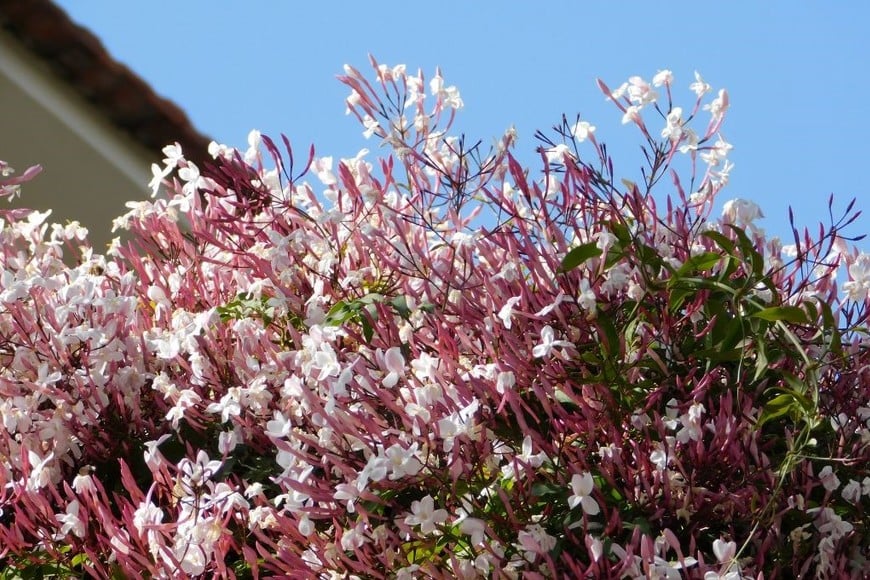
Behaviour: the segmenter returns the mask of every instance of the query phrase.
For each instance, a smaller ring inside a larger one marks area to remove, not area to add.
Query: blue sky
[[[728,88],[732,104],[722,135],[735,146],[730,156],[736,167],[719,203],[738,196],[758,202],[767,217],[761,224],[770,233],[789,237],[787,206],[793,205],[798,223],[811,226],[826,218],[828,195],[835,193],[835,209],[843,209],[852,197],[870,214],[870,187],[862,169],[868,165],[870,125],[867,114],[870,2],[763,2],[535,2],[442,0],[438,2],[265,2],[173,1],[57,0],[73,18],[99,36],[111,53],[188,112],[196,126],[215,140],[242,147],[252,127],[270,135],[287,134],[297,148],[315,144],[319,155],[351,157],[361,148],[377,145],[364,139],[354,119],[344,116],[346,89],[335,78],[345,62],[365,71],[369,52],[386,65],[402,63],[430,74],[440,65],[448,84],[458,85],[465,103],[459,127],[469,136],[489,142],[512,124],[519,130],[519,150],[533,151],[535,130],[551,127],[565,112],[570,118],[578,113],[598,127],[597,137],[608,144],[617,166],[629,175],[641,164],[637,130],[619,124],[620,116],[594,85],[598,76],[614,88],[633,74],[649,79],[660,69],[671,68],[677,79],[676,101],[690,109],[694,95],[687,90],[697,69],[714,88]],[[862,217],[853,235],[870,230],[870,218]]]

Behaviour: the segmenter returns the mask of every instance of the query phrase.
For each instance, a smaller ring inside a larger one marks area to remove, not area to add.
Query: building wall
[[[49,220],[61,223],[76,219],[89,229],[95,250],[102,251],[113,236],[110,232],[112,219],[125,212],[125,201],[146,199],[150,193],[147,184],[151,177],[150,164],[158,159],[135,141],[110,124],[102,114],[54,76],[44,63],[23,50],[15,40],[0,29],[0,157],[20,171],[36,163],[43,165],[43,172],[32,182],[23,186],[21,198],[14,201],[12,206],[54,211]],[[0,207],[11,205],[4,200],[0,200]]]

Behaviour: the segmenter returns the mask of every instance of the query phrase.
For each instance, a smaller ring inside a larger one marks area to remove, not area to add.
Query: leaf
[[[360,316],[360,323],[362,328],[363,334],[367,343],[370,343],[373,337],[374,330],[368,318],[364,316]]]
[[[756,278],[760,279],[763,277],[764,259],[756,248],[756,244],[749,238],[743,229],[732,224],[726,224],[737,236],[739,245],[744,257],[749,263]]]
[[[390,304],[396,313],[402,318],[406,320],[410,317],[411,313],[407,303],[407,299],[405,295],[401,295],[393,298],[390,302]]]
[[[552,483],[539,482],[533,485],[532,490],[532,494],[537,497],[552,496],[561,496],[565,495],[565,491],[562,486],[558,486]]]
[[[769,368],[769,361],[766,348],[763,341],[759,341],[757,344],[755,367],[755,372],[753,382],[758,381],[761,377]]]
[[[620,350],[620,344],[614,324],[610,317],[603,313],[599,313],[597,320],[597,327],[601,341],[601,345],[608,356],[613,357],[619,354]]]
[[[759,428],[768,422],[772,420],[793,412],[799,412],[801,408],[800,404],[791,393],[784,393],[777,396],[765,403],[756,425]]]
[[[578,267],[589,259],[600,256],[602,252],[595,242],[591,242],[575,247],[568,252],[563,259],[558,271],[564,273],[568,272]]]
[[[806,312],[801,308],[794,306],[776,306],[763,309],[751,315],[751,317],[769,321],[784,321],[799,324],[810,324]]]
[[[831,305],[828,302],[820,301],[823,326],[824,330],[831,333],[830,350],[836,354],[841,354],[842,349],[841,338],[841,332],[834,317]]]
[[[731,240],[721,233],[713,230],[711,230],[700,234],[704,237],[706,237],[712,240],[726,252],[731,255],[734,255],[735,245]]]
[[[624,179],[621,179],[622,184],[625,186],[628,192],[634,192],[637,188],[637,184],[627,179],[623,178]]]
[[[724,258],[721,254],[714,252],[704,252],[698,255],[693,256],[686,261],[676,272],[676,276],[684,276],[708,270]]]
[[[334,326],[339,326],[343,324],[353,316],[355,312],[348,303],[341,300],[333,305],[327,313],[326,320],[327,325]]]

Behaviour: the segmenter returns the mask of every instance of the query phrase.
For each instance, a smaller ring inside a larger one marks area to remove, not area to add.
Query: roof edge
[[[174,142],[181,144],[187,158],[198,163],[208,159],[207,148],[210,138],[197,130],[182,109],[171,101],[158,95],[151,86],[130,69],[113,58],[98,38],[88,30],[72,21],[64,10],[49,0],[0,0],[0,26],[7,30],[29,51],[43,60],[60,79],[68,84],[86,101],[103,113],[110,122],[159,158],[163,147]]]

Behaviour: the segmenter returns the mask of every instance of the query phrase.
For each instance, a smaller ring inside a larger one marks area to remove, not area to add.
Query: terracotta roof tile
[[[157,95],[149,85],[127,67],[113,59],[98,38],[86,29],[74,23],[63,9],[48,0],[0,0],[0,25],[11,33],[29,50],[46,61],[57,75],[68,83],[88,101],[104,113],[109,120],[155,154],[156,159],[162,157],[161,150],[166,144],[179,141],[189,159],[200,161],[207,157],[206,148],[210,138],[197,131],[185,113],[174,103]]]

